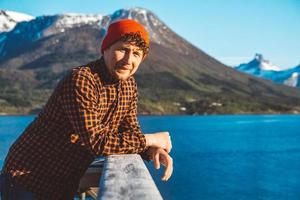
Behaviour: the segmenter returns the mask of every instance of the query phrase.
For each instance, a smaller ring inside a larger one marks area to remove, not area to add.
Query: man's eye
[[[135,52],[133,53],[135,57],[140,57],[142,55],[138,52]]]

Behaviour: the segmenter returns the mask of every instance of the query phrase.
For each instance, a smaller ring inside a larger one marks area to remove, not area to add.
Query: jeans
[[[37,200],[31,192],[27,191],[21,187],[20,187],[13,183],[13,180],[6,174],[0,174],[0,200]]]

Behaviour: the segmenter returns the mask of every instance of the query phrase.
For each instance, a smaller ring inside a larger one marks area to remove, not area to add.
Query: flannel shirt
[[[118,81],[111,78],[105,66],[103,58],[83,66],[76,68],[62,80],[61,80],[41,112],[11,147],[5,161],[3,172],[9,174],[17,184],[34,193],[38,199],[61,200],[72,199],[77,190],[80,179],[93,160],[98,156],[102,155],[138,153],[146,152],[146,142],[145,137],[142,133],[137,118],[137,87],[134,78],[132,77],[125,81]]]

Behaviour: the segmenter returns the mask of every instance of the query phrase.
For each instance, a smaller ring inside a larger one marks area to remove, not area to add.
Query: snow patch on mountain
[[[69,13],[65,13],[67,14],[58,15],[58,18],[55,24],[56,27],[61,29],[70,28],[76,27],[84,25],[99,25],[99,24],[103,18],[103,16],[101,15],[93,15],[85,14]]]
[[[29,21],[35,18],[35,17],[22,13],[11,11],[4,10],[0,10],[0,33],[2,32],[6,32],[10,31],[15,27],[17,23],[25,21]]]
[[[283,82],[284,84],[288,86],[295,87],[297,86],[298,82],[299,73],[297,72],[293,72],[295,73],[292,73],[291,77]]]
[[[2,10],[2,12],[4,12],[14,20],[18,22],[24,21],[28,21],[33,19],[36,18],[32,16],[27,14],[17,12],[11,11],[5,10],[7,11]]]
[[[261,54],[257,54],[256,53],[255,58],[260,64],[259,66],[261,70],[266,70],[281,71],[280,67],[277,66],[272,64],[270,61],[264,59],[262,55]]]

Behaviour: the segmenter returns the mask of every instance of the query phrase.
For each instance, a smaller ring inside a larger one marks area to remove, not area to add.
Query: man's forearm
[[[158,133],[146,134],[145,133],[146,142],[146,146],[149,147],[156,147],[165,149],[168,152],[170,152],[172,147],[171,141],[170,137],[169,132],[156,132]]]

